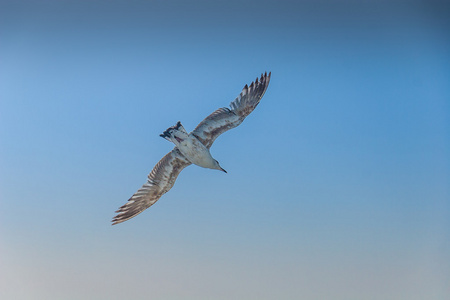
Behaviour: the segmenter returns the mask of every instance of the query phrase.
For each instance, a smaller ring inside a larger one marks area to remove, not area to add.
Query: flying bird
[[[256,108],[264,94],[268,86],[271,76],[271,72],[263,74],[248,86],[247,84],[236,99],[230,103],[230,108],[220,108],[215,111],[204,119],[191,133],[187,132],[179,120],[176,125],[169,128],[165,131],[160,136],[175,144],[175,147],[158,162],[148,176],[147,182],[122,206],[116,211],[117,215],[112,219],[113,225],[129,220],[139,214],[152,205],[164,194],[170,190],[173,186],[179,173],[186,167],[192,164],[205,168],[220,170],[227,173],[210,154],[210,148],[217,137],[227,131],[240,125],[247,116]]]

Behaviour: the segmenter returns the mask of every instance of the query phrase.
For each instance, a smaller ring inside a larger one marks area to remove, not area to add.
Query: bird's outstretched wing
[[[251,82],[250,86],[246,85],[245,86],[239,96],[232,102],[230,104],[231,109],[227,108],[219,108],[199,123],[192,133],[195,136],[208,148],[210,148],[217,137],[226,131],[240,125],[243,121],[256,107],[258,105],[266,90],[270,81],[271,73],[266,73],[261,75],[261,79],[256,78],[255,82]]]
[[[172,151],[167,154],[158,162],[150,173],[149,173],[147,182],[129,199],[127,203],[122,206],[116,211],[117,215],[112,219],[113,225],[126,221],[134,217],[155,203],[161,196],[172,188],[179,174],[183,169],[191,164],[181,153],[176,147]]]

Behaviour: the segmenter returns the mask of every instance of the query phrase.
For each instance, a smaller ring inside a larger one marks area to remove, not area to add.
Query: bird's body
[[[258,82],[258,78],[249,86],[246,85],[240,94],[230,105],[231,109],[227,108],[219,108],[207,117],[189,134],[179,122],[165,131],[160,136],[175,144],[174,149],[163,157],[155,166],[148,176],[148,180],[128,201],[116,211],[117,215],[113,219],[113,225],[120,223],[132,218],[154,204],[162,195],[170,190],[174,184],[177,177],[183,169],[191,164],[194,164],[204,168],[215,169],[226,172],[211,155],[209,150],[215,140],[220,134],[241,124],[246,117],[254,110],[259,103],[267,88],[270,80],[271,74],[264,73]]]
[[[206,168],[215,169],[215,161],[209,151],[195,136],[191,135],[185,140],[184,140],[177,145],[177,147],[184,156],[192,163],[201,167]]]
[[[180,152],[185,156],[187,160],[194,164],[204,168],[217,169],[217,162],[212,156],[208,148],[198,140],[198,138],[192,133],[188,134],[179,121],[175,126],[169,128],[162,134],[160,136],[174,143]]]

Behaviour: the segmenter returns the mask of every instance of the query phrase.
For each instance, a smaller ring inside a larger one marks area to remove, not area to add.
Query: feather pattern
[[[216,138],[225,132],[240,125],[243,121],[256,107],[258,105],[266,90],[270,81],[271,73],[268,73],[262,74],[260,79],[256,78],[256,80],[249,85],[251,86],[245,85],[241,93],[235,100],[230,103],[230,108],[219,108],[203,120],[191,133],[205,145],[209,150]]]
[[[169,128],[160,136],[175,143],[176,147],[162,158],[155,166],[148,176],[147,182],[122,206],[116,211],[117,215],[112,219],[113,225],[126,221],[134,217],[152,205],[164,194],[172,188],[179,174],[185,167],[189,166],[192,162],[202,167],[221,170],[226,172],[210,154],[209,149],[217,137],[224,132],[237,126],[256,108],[264,94],[270,81],[271,73],[261,75],[260,79],[258,78],[248,86],[247,84],[236,99],[230,103],[230,108],[219,108],[207,117],[188,135],[180,122]],[[182,153],[178,147],[183,151]]]
[[[122,206],[116,211],[117,215],[112,219],[113,225],[123,222],[132,218],[140,213],[152,205],[164,194],[172,188],[179,174],[183,169],[191,164],[181,153],[176,147],[172,151],[165,155],[155,166],[148,176],[147,182]]]

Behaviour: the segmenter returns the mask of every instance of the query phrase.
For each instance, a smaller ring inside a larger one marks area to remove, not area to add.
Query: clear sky
[[[450,293],[450,16],[448,3],[428,1],[141,1],[0,1],[0,298],[20,300],[131,299],[267,299],[384,300],[447,299]],[[115,212],[145,181],[154,164],[174,146],[157,135],[180,120],[188,131],[215,109],[228,105],[241,90],[264,71],[272,71],[272,79],[262,102],[243,124],[218,138],[210,151],[229,174],[192,166],[182,171],[173,189],[138,217],[114,227],[109,224]]]

